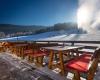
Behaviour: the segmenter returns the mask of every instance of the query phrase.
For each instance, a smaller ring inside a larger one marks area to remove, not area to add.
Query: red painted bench
[[[81,80],[80,77],[80,73],[86,73],[87,75],[86,79],[89,80],[93,80],[93,77],[95,72],[97,68],[99,57],[100,49],[96,50],[93,54],[94,55],[86,53],[85,53],[82,55],[73,59],[66,64],[65,65],[65,69],[68,71],[66,72],[70,71],[74,73],[74,75],[73,80]]]
[[[43,57],[46,56],[46,52],[41,50],[36,50],[28,49],[30,50],[26,50],[24,51],[25,55],[29,57],[29,61],[32,61],[30,58],[36,59],[37,62],[36,63],[40,64],[42,67],[43,61]]]
[[[92,55],[90,54],[85,54],[81,55],[81,56],[74,59],[67,63],[65,67],[72,69],[74,69],[80,72],[85,72],[89,69],[88,68]]]
[[[35,50],[35,51],[31,49],[27,50],[26,50],[23,52],[27,55],[32,55],[33,57],[37,57],[46,56],[47,52],[46,54],[46,51],[39,50]]]

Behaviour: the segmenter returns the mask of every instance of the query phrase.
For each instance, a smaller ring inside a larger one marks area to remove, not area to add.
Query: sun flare
[[[78,10],[77,15],[78,28],[79,27],[80,27],[88,22],[89,15],[89,11],[86,7],[82,7]]]

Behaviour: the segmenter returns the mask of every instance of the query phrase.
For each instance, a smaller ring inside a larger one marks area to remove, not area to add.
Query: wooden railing
[[[64,46],[66,43],[70,43],[70,45],[75,45],[77,43],[85,44],[83,43],[88,44],[96,44],[100,45],[100,41],[62,41],[58,40],[57,42],[57,40],[53,41],[55,40],[52,40],[48,41],[50,40],[46,41],[41,40],[39,41],[40,40],[34,41],[19,41],[21,40],[16,41],[12,40],[14,41],[5,41],[7,42],[24,42],[37,43],[45,43],[48,44],[55,43],[59,44],[57,43],[62,43]],[[4,42],[4,41],[0,41],[0,42]]]
[[[73,45],[76,43],[83,43],[96,44],[100,44],[100,41],[32,41],[36,43],[37,42],[47,42],[48,44],[51,43],[71,43]]]

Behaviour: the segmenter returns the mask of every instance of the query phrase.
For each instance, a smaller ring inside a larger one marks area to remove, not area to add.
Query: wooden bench
[[[85,53],[82,55],[73,59],[66,64],[65,63],[65,68],[67,72],[70,71],[73,73],[74,73],[74,75],[73,80],[81,80],[80,77],[81,77],[81,73],[87,74],[86,77],[87,80],[93,80],[95,71],[96,71],[98,64],[99,57],[100,49],[98,49],[93,53],[95,54],[91,54]]]
[[[43,60],[44,56],[48,56],[48,51],[40,47],[44,47],[57,45],[58,44],[54,44],[50,43],[50,44],[45,43],[47,44],[37,43],[32,43],[30,44],[29,44],[28,48],[25,50],[24,51],[25,56],[28,56],[29,61],[31,62],[35,60],[36,60],[36,64],[38,64],[42,66],[43,64]]]
[[[33,63],[35,59],[37,61],[34,63],[41,65],[39,66],[43,66],[43,59],[45,55],[46,57],[46,53],[38,49],[39,50],[28,49],[30,50],[25,50],[24,52],[28,57],[28,59],[31,63],[33,60]]]

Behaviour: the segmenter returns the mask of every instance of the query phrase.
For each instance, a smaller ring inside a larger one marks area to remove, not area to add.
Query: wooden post
[[[53,58],[54,54],[52,50],[50,52],[49,59],[49,63],[48,66],[50,70],[52,68]]]
[[[80,80],[80,73],[76,71],[74,71],[74,75],[73,80]]]
[[[44,56],[41,56],[38,58],[40,66],[43,66],[43,60]]]
[[[60,64],[61,74],[64,75],[65,74],[64,69],[63,56],[63,55],[62,51],[59,51],[59,56]]]

